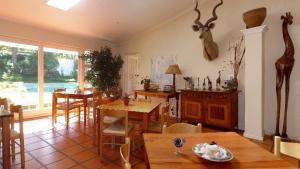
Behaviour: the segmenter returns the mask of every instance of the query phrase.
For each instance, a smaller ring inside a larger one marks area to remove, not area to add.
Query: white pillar
[[[264,33],[267,29],[266,25],[248,29],[241,30],[245,37],[245,50],[246,48],[245,57],[245,117],[245,127],[244,136],[248,138],[259,140],[263,140],[264,134],[264,127],[263,120],[264,112],[263,114],[264,108],[264,93],[263,95],[264,90],[263,86],[264,86],[264,54]]]

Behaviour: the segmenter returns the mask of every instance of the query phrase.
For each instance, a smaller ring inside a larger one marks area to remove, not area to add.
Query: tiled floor
[[[78,169],[84,168],[95,169],[101,168],[102,169],[117,169],[121,168],[119,152],[118,146],[114,150],[110,146],[105,148],[105,160],[100,159],[92,140],[93,128],[91,127],[84,128],[82,122],[78,123],[75,118],[72,120],[68,129],[62,123],[58,123],[55,128],[51,128],[51,119],[46,118],[42,119],[30,121],[24,123],[25,131],[25,140],[26,162],[26,168],[34,169],[37,168],[60,169],[65,169],[69,168]],[[143,159],[143,152],[137,151],[131,154],[131,162],[134,169],[146,169]],[[267,139],[264,143],[256,143],[270,151],[271,146],[271,139]],[[11,168],[20,168],[20,156],[17,154],[16,159],[12,161],[13,167]],[[215,131],[216,130],[204,129],[205,132]],[[296,161],[288,159],[289,160],[296,165]],[[61,119],[59,121],[63,122],[65,120]],[[17,148],[17,153],[19,153],[19,148]]]

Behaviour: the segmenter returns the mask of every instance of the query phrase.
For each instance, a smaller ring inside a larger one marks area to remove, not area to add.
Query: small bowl
[[[262,8],[259,8],[248,11],[243,14],[243,19],[246,25],[247,30],[249,28],[258,27],[256,26],[261,26],[265,19],[267,14],[267,9],[264,7],[260,7]]]

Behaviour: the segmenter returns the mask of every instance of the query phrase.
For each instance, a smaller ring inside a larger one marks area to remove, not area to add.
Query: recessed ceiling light
[[[68,10],[77,4],[80,0],[48,0],[47,5],[63,10],[67,11]]]

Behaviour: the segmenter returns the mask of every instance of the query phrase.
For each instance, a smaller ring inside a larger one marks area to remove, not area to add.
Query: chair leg
[[[12,155],[12,159],[15,160],[15,139],[11,139],[11,145]]]
[[[66,120],[67,123],[68,128],[69,126],[69,110],[67,110],[66,116],[67,118],[67,122]]]
[[[81,115],[80,110],[80,106],[78,109],[78,120],[80,124],[80,113]]]
[[[25,156],[24,143],[24,139],[23,135],[20,139],[20,149],[21,163],[21,168],[24,169],[25,167]]]
[[[298,168],[300,169],[300,158],[298,161]]]

